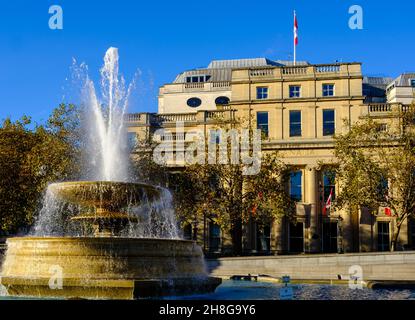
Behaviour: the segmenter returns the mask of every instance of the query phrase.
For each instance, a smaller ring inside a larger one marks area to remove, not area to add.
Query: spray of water
[[[85,145],[85,160],[83,176],[84,180],[124,182],[132,182],[129,173],[129,152],[127,146],[127,135],[123,120],[128,107],[128,101],[135,84],[135,79],[127,86],[125,80],[119,73],[119,60],[118,49],[111,47],[107,51],[104,57],[104,64],[100,71],[101,79],[98,91],[88,74],[88,67],[84,62],[78,66],[75,61],[72,67],[73,79],[81,83],[81,102],[84,112],[86,138]],[[123,210],[139,219],[140,223],[130,223],[125,229],[122,236],[138,238],[162,238],[175,239],[179,238],[179,233],[172,202],[171,192],[162,188],[160,197],[157,201],[151,202],[144,199],[139,207],[129,206]],[[48,188],[44,198],[43,205],[31,234],[37,236],[73,236],[88,235],[88,231],[81,225],[74,223],[69,219],[86,209],[63,202]]]
[[[101,70],[101,95],[98,96],[94,83],[88,76],[86,77],[82,94],[83,104],[86,108],[86,121],[88,136],[87,147],[89,158],[89,169],[87,165],[88,174],[92,180],[115,181],[128,181],[128,152],[126,142],[126,132],[123,119],[128,106],[128,98],[134,85],[133,81],[126,89],[125,81],[123,77],[119,75],[119,62],[118,49],[114,48],[109,48],[104,57],[104,65]]]

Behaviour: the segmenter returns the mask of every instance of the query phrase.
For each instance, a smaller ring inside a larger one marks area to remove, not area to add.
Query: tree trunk
[[[402,222],[399,222],[397,225],[397,229],[392,238],[391,245],[391,252],[395,251],[396,250],[398,241],[401,228],[402,224]]]
[[[241,219],[237,219],[234,223],[232,228],[231,231],[232,240],[233,248],[233,253],[236,255],[241,255],[242,253],[242,221]]]

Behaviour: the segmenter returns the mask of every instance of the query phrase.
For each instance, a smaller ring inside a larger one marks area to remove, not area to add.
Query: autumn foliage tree
[[[0,128],[0,233],[14,233],[24,230],[32,224],[44,191],[48,183],[69,178],[77,174],[80,169],[76,166],[79,148],[77,144],[78,138],[74,136],[74,128],[78,126],[78,112],[74,105],[61,105],[55,109],[45,125],[34,125],[29,117],[23,117],[17,121],[13,122],[9,119],[4,120]]]
[[[355,211],[363,207],[368,208],[374,216],[378,215],[380,207],[390,208],[391,214],[396,220],[396,228],[392,228],[392,234],[390,247],[392,251],[396,249],[402,225],[409,217],[413,217],[415,213],[415,133],[414,129],[415,117],[414,106],[407,109],[398,111],[390,119],[394,119],[391,126],[386,131],[383,125],[370,118],[353,125],[349,132],[335,137],[335,155],[337,159],[337,175],[340,186],[340,192],[337,196],[334,205],[338,208],[348,208]]]

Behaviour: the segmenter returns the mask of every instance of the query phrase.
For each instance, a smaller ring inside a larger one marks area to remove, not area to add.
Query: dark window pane
[[[209,250],[212,251],[218,251],[220,247],[220,243],[221,239],[220,234],[220,226],[212,222],[210,222],[209,225]]]
[[[304,250],[304,227],[303,223],[290,223],[289,228],[289,238],[290,242],[289,243],[289,248],[290,252],[296,253],[303,252]]]
[[[334,110],[330,109],[326,109],[328,110],[323,110],[323,135],[325,136],[330,135],[334,135],[335,131],[335,114]]]
[[[215,104],[218,105],[224,105],[229,104],[230,100],[228,97],[224,96],[221,96],[215,99]]]
[[[334,200],[336,195],[335,192],[335,172],[328,170],[327,170],[323,172],[323,177],[324,197],[324,202],[326,202],[331,192],[332,192],[332,200]]]
[[[267,99],[268,97],[268,88],[266,87],[257,87],[257,99]]]
[[[268,131],[268,112],[257,112],[257,129],[261,129],[262,132],[265,137],[268,137],[269,132]]]
[[[301,86],[290,86],[289,89],[289,94],[290,98],[293,98],[300,97]]]
[[[294,171],[296,172],[291,172],[290,177],[290,194],[291,198],[295,201],[301,201],[302,199],[302,171]]]
[[[302,135],[301,128],[301,111],[290,111],[290,136],[292,137],[296,136],[300,136]]]
[[[192,108],[199,107],[202,103],[201,99],[197,98],[190,98],[189,100],[188,98],[187,105],[190,107],[194,107]]]
[[[377,227],[378,225],[378,251],[388,251],[390,250],[390,246],[389,227],[389,222],[378,222]]]

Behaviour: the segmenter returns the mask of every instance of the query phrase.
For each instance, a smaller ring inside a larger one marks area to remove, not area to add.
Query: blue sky
[[[0,120],[10,115],[14,120],[25,114],[32,116],[35,121],[41,122],[47,118],[51,110],[65,99],[72,58],[86,62],[93,77],[97,78],[103,55],[108,47],[114,46],[120,49],[120,69],[128,80],[132,77],[138,67],[142,72],[142,80],[130,106],[130,112],[157,111],[157,88],[161,85],[172,81],[178,72],[188,69],[205,66],[213,59],[224,59],[258,57],[267,57],[273,59],[290,59],[292,49],[293,9],[297,11],[299,34],[298,59],[316,63],[330,63],[336,60],[362,62],[364,75],[395,76],[404,71],[415,71],[415,28],[413,22],[415,7],[415,1],[386,1],[340,0],[244,1],[225,0],[195,1],[128,1],[28,0],[3,1],[0,5]],[[348,27],[349,7],[355,4],[362,5],[364,12],[364,30],[352,30]],[[50,30],[48,26],[50,5],[61,5],[63,9],[64,30]]]

